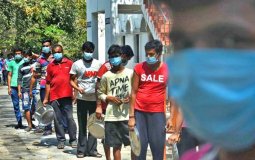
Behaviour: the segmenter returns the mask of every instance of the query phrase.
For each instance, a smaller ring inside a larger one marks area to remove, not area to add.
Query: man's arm
[[[77,75],[75,74],[71,74],[70,77],[70,84],[75,90],[80,92],[82,95],[84,93],[84,89],[83,89],[78,86],[77,79]]]
[[[50,85],[51,84],[47,82],[46,85],[45,92],[45,96],[43,101],[43,105],[46,106],[46,105],[49,101]]]
[[[8,73],[7,86],[8,84],[8,94],[11,95],[11,84],[12,72],[10,70]]]
[[[21,89],[22,79],[23,75],[22,74],[21,67],[20,65],[18,72],[18,94],[19,98],[22,98]]]
[[[129,130],[133,130],[135,126],[135,120],[134,109],[136,97],[137,92],[138,88],[139,81],[139,77],[135,71],[133,74],[132,83],[131,98],[130,102],[129,117],[129,123],[128,121]]]

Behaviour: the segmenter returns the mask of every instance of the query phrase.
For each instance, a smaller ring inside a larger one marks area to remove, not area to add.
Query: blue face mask
[[[23,58],[20,54],[16,54],[18,55],[15,55],[14,59],[17,61],[19,61]]]
[[[158,62],[158,59],[154,56],[152,57],[146,57],[146,62],[149,64],[154,64]]]
[[[170,78],[169,87],[171,96],[175,99],[182,109],[187,124],[191,129],[195,135],[215,145],[230,151],[235,151],[249,148],[255,144],[255,120],[254,122],[255,109],[255,50],[215,49],[190,49],[177,53],[168,59],[167,63],[170,71]]]
[[[111,65],[115,66],[119,66],[122,62],[122,60],[120,56],[119,57],[109,58],[109,61]]]
[[[90,53],[84,52],[83,56],[85,60],[91,60],[93,57],[93,53]]]
[[[50,51],[50,47],[43,47],[42,50],[42,52],[47,54],[50,53],[51,49]]]
[[[54,53],[53,56],[56,61],[58,61],[62,60],[63,56],[63,54],[61,53]]]
[[[30,58],[23,58],[23,61],[26,63],[30,62]]]

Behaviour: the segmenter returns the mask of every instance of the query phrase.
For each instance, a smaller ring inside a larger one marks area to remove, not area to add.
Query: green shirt
[[[22,60],[19,62],[18,63],[14,60],[13,60],[11,61],[10,61],[8,65],[8,69],[7,70],[12,73],[11,82],[11,87],[17,87],[18,85],[18,74],[19,66],[23,64],[25,62]]]

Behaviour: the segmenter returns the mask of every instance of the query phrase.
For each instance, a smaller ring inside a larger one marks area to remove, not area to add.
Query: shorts
[[[29,95],[29,92],[23,92],[22,95],[22,107],[24,111],[29,110],[30,110],[31,102],[31,100],[29,99],[31,99]]]
[[[126,146],[130,145],[129,135],[128,122],[129,121],[106,121],[105,124],[105,142],[104,144],[110,147],[121,147],[123,143],[125,147]]]

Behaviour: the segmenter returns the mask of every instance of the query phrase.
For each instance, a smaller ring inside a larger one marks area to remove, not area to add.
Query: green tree
[[[0,21],[4,22],[0,24],[1,29],[0,30],[1,35],[0,39],[1,47],[0,49],[9,49],[14,45],[19,45],[25,47],[35,48],[37,51],[40,50],[41,43],[40,43],[43,38],[51,38],[54,43],[59,43],[63,45],[67,54],[72,57],[76,55],[79,51],[80,46],[86,39],[86,0],[45,0],[41,1],[35,0],[21,0],[9,1],[5,0],[0,2]]]

